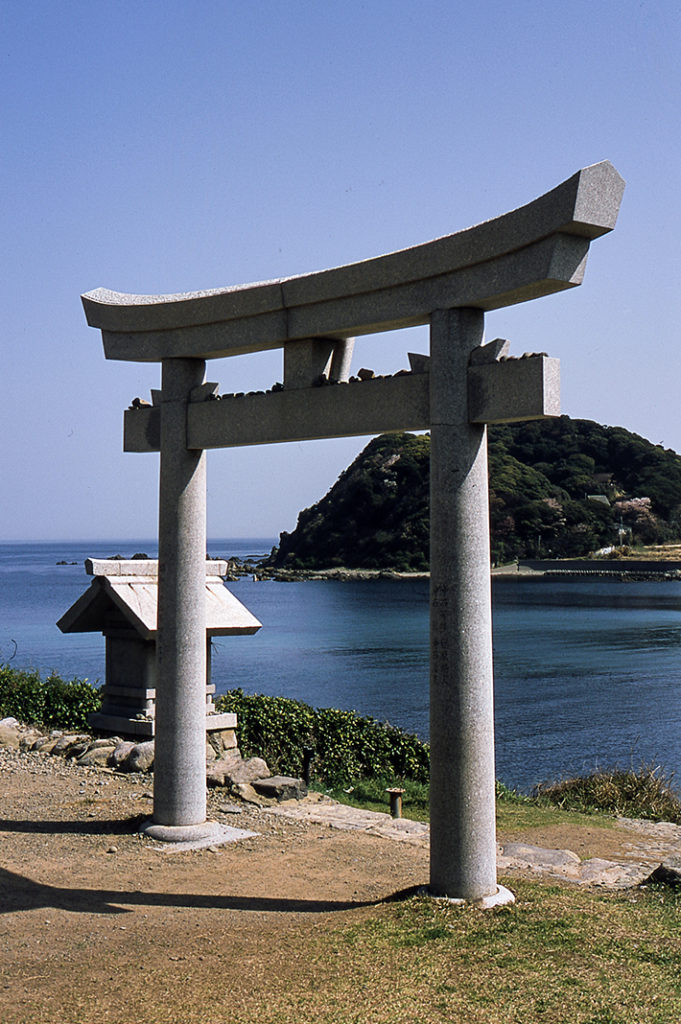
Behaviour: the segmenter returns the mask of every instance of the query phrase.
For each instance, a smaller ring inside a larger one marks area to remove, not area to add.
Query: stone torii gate
[[[430,737],[431,751],[431,840],[430,889],[433,894],[490,905],[513,896],[497,886],[491,604],[486,424],[559,415],[559,362],[542,354],[509,360],[505,341],[482,344],[484,312],[580,285],[591,240],[614,228],[625,182],[608,161],[589,166],[535,201],[495,219],[418,246],[330,270],[257,284],[167,296],[124,295],[99,288],[82,296],[88,324],[101,330],[106,359],[161,362],[163,386],[152,394],[152,404],[125,412],[125,451],[160,451],[158,674],[153,822],[166,838],[189,838],[206,820],[205,753],[205,567],[206,537],[205,450],[212,448],[422,429],[431,431]],[[430,356],[411,358],[412,372],[366,380],[348,379],[354,336],[420,325],[430,326]],[[205,360],[283,347],[283,383],[267,393],[217,396],[217,385],[204,383]]]

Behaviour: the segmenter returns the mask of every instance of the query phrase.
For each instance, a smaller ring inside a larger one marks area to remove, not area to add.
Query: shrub
[[[216,699],[216,709],[221,712],[232,712],[237,713],[239,744],[243,757],[260,756],[265,758],[270,768],[278,772],[299,776],[302,771],[304,746],[313,746],[313,709],[304,703],[280,697],[269,697],[262,695],[245,695],[241,689],[235,689]]]
[[[38,672],[18,670],[6,664],[0,666],[0,717],[14,717],[23,722],[70,729],[88,729],[88,715],[100,709],[101,697],[98,689],[86,681],[75,679],[67,682],[53,672],[44,681]]]
[[[533,798],[523,793],[516,789],[512,789],[499,780],[496,780],[495,787],[495,794],[497,802],[502,802],[508,804],[526,804],[534,802]]]
[[[368,717],[360,717],[353,712],[334,709],[315,709],[305,703],[286,698],[244,694],[241,689],[235,689],[218,698],[216,704],[218,711],[234,711],[238,717],[239,745],[244,756],[262,756],[273,771],[299,776],[303,767],[303,747],[311,747],[314,752],[312,767],[314,776],[326,785],[339,786],[365,778],[405,778],[427,783],[429,775],[429,747],[413,735]]]
[[[664,772],[659,766],[643,765],[637,771],[620,769],[596,772],[583,777],[567,779],[550,785],[539,785],[534,792],[540,801],[557,805],[565,809],[587,812],[596,810],[608,812],[621,816],[681,823],[681,799],[673,787],[673,774]]]

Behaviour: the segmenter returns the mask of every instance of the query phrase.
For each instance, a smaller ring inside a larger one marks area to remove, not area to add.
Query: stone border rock
[[[109,771],[151,773],[154,766],[155,745],[153,739],[135,743],[117,736],[96,738],[90,734],[56,729],[46,733],[37,727],[23,724],[12,718],[5,718],[0,721],[0,745],[64,758],[82,767],[94,767]],[[206,742],[206,781],[208,786],[226,788],[230,793],[248,803],[261,805],[302,798],[308,793],[303,780],[282,776],[273,777],[265,760],[256,757],[244,759],[237,746],[232,730],[211,733]]]

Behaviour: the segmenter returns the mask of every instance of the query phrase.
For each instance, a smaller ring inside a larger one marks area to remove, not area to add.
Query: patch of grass
[[[300,980],[288,986],[285,993],[273,987],[264,1006],[258,994],[240,1011],[240,1024],[302,1024],[322,1020],[327,1024],[443,1024],[459,1020],[471,1024],[544,1024],[548,1021],[564,1024],[667,1024],[681,1019],[681,944],[678,925],[681,896],[653,889],[614,894],[599,893],[565,885],[550,885],[514,879],[517,904],[484,912],[418,896],[358,911],[328,932],[315,933]]]
[[[429,788],[427,784],[408,779],[394,778],[383,778],[362,779],[347,787],[328,790],[317,787],[339,802],[364,809],[386,813],[390,808],[389,796],[386,792],[387,788],[397,787],[405,789],[402,799],[402,809],[403,817],[421,821],[429,821]]]
[[[534,828],[545,828],[552,825],[582,825],[593,827],[612,828],[615,820],[609,815],[593,810],[587,813],[563,808],[545,801],[540,798],[523,794],[506,786],[502,782],[496,781],[496,808],[497,828],[503,832],[522,831]]]
[[[617,769],[595,772],[587,776],[567,779],[556,783],[537,787],[535,794],[540,803],[554,805],[564,809],[586,812],[596,811],[607,812],[619,816],[681,823],[681,800],[673,784],[674,776],[658,766],[644,765],[636,771],[632,769]]]
[[[496,792],[497,829],[503,833],[560,825],[612,828],[615,823],[614,815],[624,812],[613,811],[612,807],[601,808],[596,804],[582,804],[576,801],[560,800],[553,802],[544,789],[536,796],[529,796],[497,783]],[[386,788],[396,786],[404,789],[402,813],[403,817],[419,821],[429,821],[429,786],[406,779],[362,779],[347,788],[325,789],[321,784],[313,784],[312,788],[325,793],[341,803],[365,809],[387,813],[389,809],[389,799]],[[647,817],[645,804],[637,802],[626,816],[633,817]],[[654,820],[675,820],[672,818],[658,818]]]
[[[594,811],[589,813],[570,810],[536,801],[530,801],[526,804],[509,804],[497,799],[497,827],[500,832],[508,833],[524,831],[535,828],[545,828],[555,825],[586,826],[592,828],[613,828],[616,820],[610,815]]]

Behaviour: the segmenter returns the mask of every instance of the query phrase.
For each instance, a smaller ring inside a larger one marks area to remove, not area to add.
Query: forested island
[[[489,476],[492,561],[499,565],[521,558],[581,558],[604,548],[665,543],[681,538],[681,456],[620,427],[603,426],[593,421],[564,417],[491,427],[489,431]],[[429,569],[429,435],[385,434],[372,440],[320,501],[300,513],[295,531],[283,533],[265,566],[277,570],[380,569],[415,572]]]

